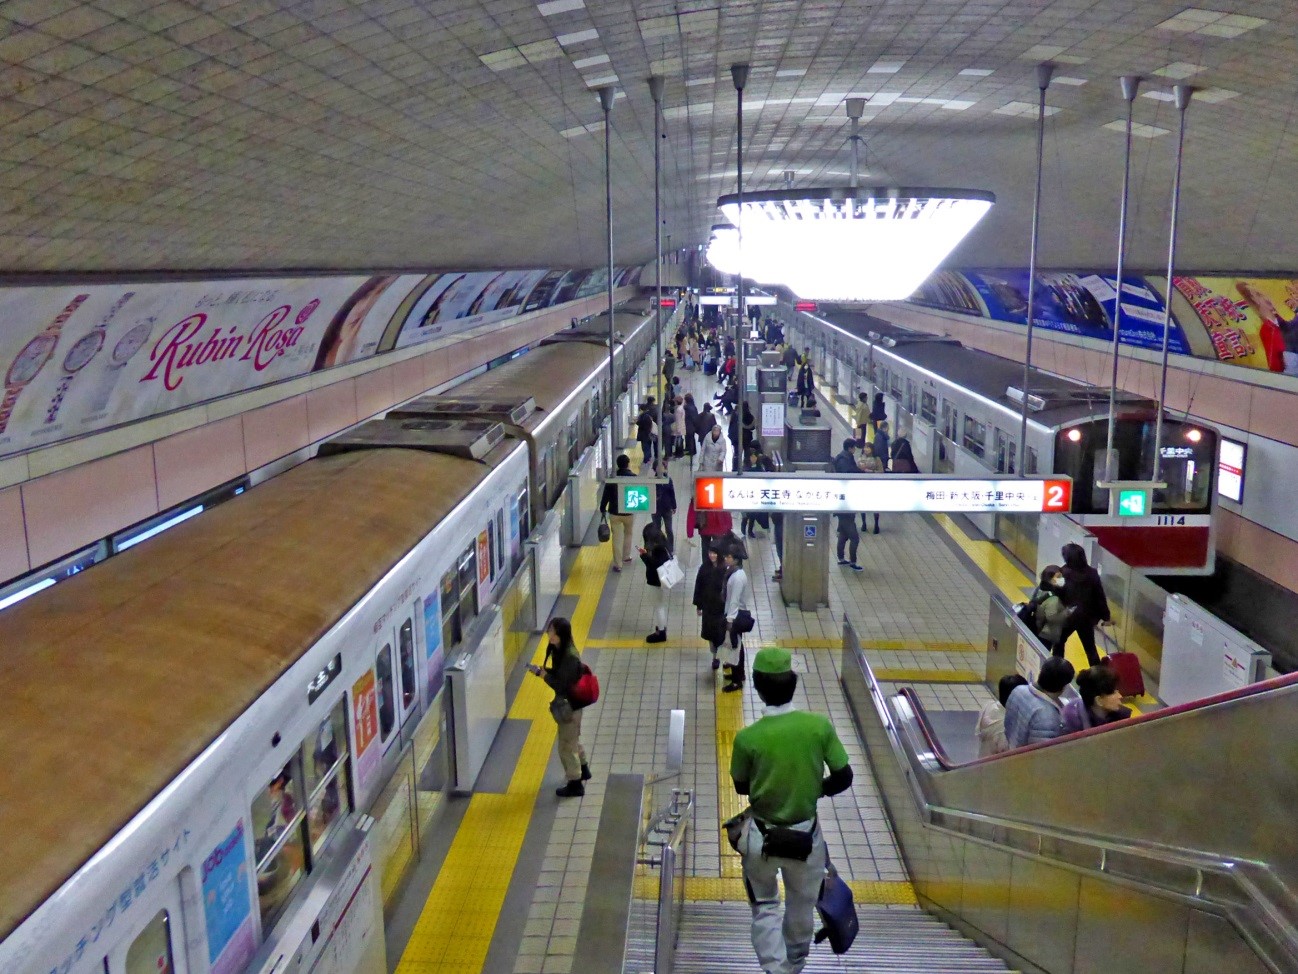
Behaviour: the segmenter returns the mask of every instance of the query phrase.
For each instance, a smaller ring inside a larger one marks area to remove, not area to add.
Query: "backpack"
[[[581,669],[581,675],[572,688],[568,696],[574,710],[579,710],[598,702],[600,691],[598,679],[587,664],[583,663]]]
[[[1038,604],[1034,599],[1016,606],[1015,613],[1018,618],[1029,630],[1035,636],[1039,636],[1040,632],[1040,627],[1036,615]]]

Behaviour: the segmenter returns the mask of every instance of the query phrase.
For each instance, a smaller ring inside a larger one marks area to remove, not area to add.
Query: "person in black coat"
[[[693,466],[693,460],[697,452],[697,438],[699,434],[699,412],[692,393],[686,393],[684,398],[685,426],[683,433],[685,440],[685,449],[691,460],[691,469]]]
[[[668,475],[666,482],[656,485],[656,512],[652,516],[652,524],[660,529],[664,535],[669,552],[674,552],[674,517],[678,508],[674,485]],[[655,476],[667,476],[667,463],[660,460],[656,465]]]
[[[1059,638],[1052,647],[1052,656],[1063,658],[1067,641],[1072,632],[1077,633],[1085,651],[1089,666],[1099,666],[1100,660],[1096,647],[1094,626],[1110,623],[1111,615],[1101,578],[1097,570],[1087,563],[1084,549],[1079,544],[1071,543],[1063,546],[1061,552],[1064,562],[1063,573],[1065,581],[1062,598],[1070,613]]]
[[[719,669],[720,661],[718,656],[719,648],[726,638],[727,630],[725,615],[725,584],[728,573],[721,559],[717,545],[706,545],[706,553],[695,580],[693,604],[701,621],[700,635],[709,643],[712,659],[712,669]]]
[[[892,471],[898,473],[918,473],[919,469],[915,461],[911,444],[905,429],[899,429],[897,435],[893,440],[891,445],[892,465]]]
[[[654,630],[646,639],[646,643],[660,643],[666,641],[667,609],[667,597],[670,590],[662,586],[658,570],[672,557],[667,545],[666,538],[658,527],[651,523],[645,526],[643,533],[643,547],[639,547],[639,555],[646,568],[646,582],[654,596]]]
[[[814,376],[812,366],[808,356],[803,361],[799,368],[796,381],[796,392],[801,406],[807,408],[813,407],[815,403],[814,390]]]
[[[650,396],[642,407],[637,417],[636,423],[637,431],[637,440],[640,444],[643,452],[643,461],[646,465],[657,458],[657,439],[655,433],[655,428],[658,423],[658,412],[654,397]]]
[[[880,392],[876,392],[873,401],[869,418],[874,429],[877,430],[880,423],[887,420],[887,411],[884,393]]]

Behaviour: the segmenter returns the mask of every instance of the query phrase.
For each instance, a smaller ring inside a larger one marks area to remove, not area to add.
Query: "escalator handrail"
[[[1026,753],[1075,741],[1102,733],[1117,731],[1148,722],[1172,718],[1186,713],[1204,710],[1275,690],[1298,686],[1298,671],[1189,702],[1134,716],[1112,724],[1094,727],[965,762],[953,761],[946,753],[933,730],[922,703],[912,688],[903,687],[897,692],[906,698],[916,716],[917,726],[934,758],[944,771],[949,771],[1012,758]]]

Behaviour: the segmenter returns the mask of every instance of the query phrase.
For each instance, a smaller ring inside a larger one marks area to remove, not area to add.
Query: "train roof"
[[[857,336],[878,342],[891,353],[916,366],[942,377],[973,394],[1018,411],[1021,407],[1019,398],[1008,395],[1010,389],[1021,390],[1024,376],[1022,363],[981,350],[967,347],[955,340],[907,329],[862,312],[838,311],[828,321]],[[1109,389],[1085,384],[1035,368],[1030,373],[1030,396],[1041,402],[1038,409],[1036,402],[1028,412],[1034,422],[1050,427],[1063,425],[1108,411]],[[1117,403],[1128,409],[1134,406],[1154,410],[1155,402],[1120,390]]]
[[[97,852],[245,711],[518,445],[508,440],[480,462],[412,450],[380,449],[313,460],[0,614],[0,645],[4,646],[0,693],[6,703],[0,723],[0,749],[6,765],[0,800],[0,941]]]
[[[529,396],[535,401],[536,411],[521,425],[529,430],[537,425],[564,401],[595,370],[608,362],[607,344],[576,341],[542,346],[456,386],[447,393],[448,397],[495,398]]]

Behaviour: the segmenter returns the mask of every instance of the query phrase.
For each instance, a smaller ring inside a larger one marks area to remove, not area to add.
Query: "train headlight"
[[[1075,443],[1080,441],[1082,437],[1082,433],[1080,429],[1077,428],[1069,429],[1066,435],[1068,440]]]
[[[1199,443],[1202,439],[1202,433],[1199,429],[1191,428],[1184,434],[1187,440],[1193,443]]]

